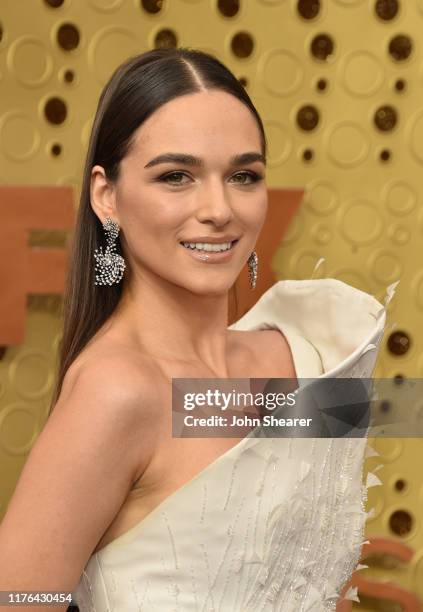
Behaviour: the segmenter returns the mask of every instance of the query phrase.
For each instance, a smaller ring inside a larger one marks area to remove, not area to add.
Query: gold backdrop
[[[272,262],[279,278],[309,279],[318,260],[324,258],[314,277],[337,277],[384,300],[386,286],[400,279],[395,297],[388,307],[388,329],[375,375],[382,377],[422,377],[423,295],[423,210],[422,201],[423,125],[422,0],[334,0],[323,2],[316,0],[219,0],[2,0],[0,7],[0,183],[24,185],[69,185],[75,187],[75,203],[94,110],[101,89],[114,68],[128,56],[159,46],[191,46],[213,53],[242,81],[264,119],[269,145],[268,187],[305,187],[304,199]],[[60,297],[29,295],[25,342],[7,349],[0,363],[0,517],[4,512],[20,470],[44,422],[52,388],[60,330]],[[369,459],[368,467],[384,464],[377,474],[383,484],[369,489],[369,507],[375,510],[368,522],[367,534],[398,538],[418,551],[410,564],[399,567],[385,559],[380,566],[361,571],[362,576],[393,581],[423,596],[423,539],[421,515],[423,488],[421,478],[422,440],[391,439],[373,443],[380,455]],[[30,245],[66,246],[66,232],[30,232]],[[364,600],[354,610],[394,609],[391,604]]]

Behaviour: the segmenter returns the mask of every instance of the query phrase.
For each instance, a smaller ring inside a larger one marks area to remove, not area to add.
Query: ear
[[[91,174],[90,197],[92,207],[95,213],[103,224],[107,216],[110,217],[115,221],[119,223],[116,208],[115,187],[113,183],[107,179],[105,171],[103,167],[96,164],[92,169]]]

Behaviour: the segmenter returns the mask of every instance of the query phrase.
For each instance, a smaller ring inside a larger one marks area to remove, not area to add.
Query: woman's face
[[[114,186],[113,198],[125,256],[129,260],[130,268],[142,279],[154,275],[196,293],[210,295],[228,291],[237,278],[255,245],[267,212],[267,192],[259,129],[253,116],[246,106],[233,96],[223,91],[209,90],[179,97],[160,107],[135,133],[132,147],[121,163],[119,177]],[[230,250],[217,252],[208,249],[226,248],[230,242]]]

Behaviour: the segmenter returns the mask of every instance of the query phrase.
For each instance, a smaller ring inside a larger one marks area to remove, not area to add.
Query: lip
[[[224,235],[226,236],[217,237],[205,236],[195,237],[188,239],[183,239],[179,242],[196,243],[208,243],[219,244],[227,242],[232,242],[235,240],[239,240],[240,236],[230,235]]]
[[[181,248],[188,252],[186,253],[198,261],[200,261],[203,263],[223,263],[231,259],[233,255],[233,251],[236,249],[239,239],[233,239],[238,241],[231,246],[229,250],[218,252],[205,251],[201,252],[195,249],[188,248],[181,244]],[[229,242],[229,240],[223,240],[223,242]],[[211,242],[210,238],[208,242]],[[197,242],[201,242],[199,239]],[[204,239],[203,242],[207,242]]]

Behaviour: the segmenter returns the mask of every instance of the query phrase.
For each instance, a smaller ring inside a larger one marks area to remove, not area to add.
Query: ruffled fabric
[[[150,612],[321,612],[335,609],[341,591],[358,565],[367,515],[365,509],[368,488],[381,483],[374,471],[363,484],[363,462],[366,455],[376,452],[367,445],[366,438],[311,439],[259,438],[248,436],[231,448],[162,502],[140,522],[96,553],[89,560],[73,596],[81,611]],[[385,308],[371,296],[334,279],[308,281],[279,281],[261,297],[254,307],[230,328],[237,329],[279,328],[288,340],[298,377],[371,377],[385,325]],[[345,597],[354,600],[358,595],[350,588]],[[392,298],[394,285],[388,288],[387,301]]]

